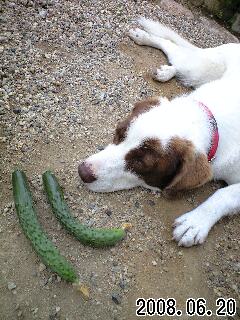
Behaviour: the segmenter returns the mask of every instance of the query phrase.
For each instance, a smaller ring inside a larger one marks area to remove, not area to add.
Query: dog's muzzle
[[[92,169],[90,165],[89,165],[84,162],[83,162],[79,165],[78,170],[78,172],[80,177],[84,183],[91,183],[97,180],[97,178],[94,174]]]

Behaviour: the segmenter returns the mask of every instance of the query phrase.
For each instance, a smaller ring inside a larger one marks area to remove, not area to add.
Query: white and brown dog
[[[136,103],[131,114],[123,121],[118,124],[113,142],[102,151],[87,158],[79,167],[79,175],[88,188],[97,192],[108,192],[141,186],[155,190],[164,190],[171,192],[198,187],[212,179],[223,179],[229,186],[220,189],[216,192],[205,202],[195,209],[181,216],[175,221],[173,235],[178,244],[187,247],[204,242],[211,228],[220,218],[237,213],[240,209],[240,44],[227,44],[214,48],[202,49],[195,46],[185,40],[173,31],[154,21],[142,18],[138,22],[144,30],[138,29],[130,30],[129,35],[137,44],[151,46],[162,50],[166,55],[171,65],[163,65],[153,76],[160,81],[167,81],[176,75],[184,85],[198,88],[192,93],[178,97],[170,101],[165,98],[154,98]]]

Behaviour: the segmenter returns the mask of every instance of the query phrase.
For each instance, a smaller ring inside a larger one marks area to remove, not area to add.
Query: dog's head
[[[172,125],[168,126],[168,122],[172,121],[170,114],[167,109],[169,103],[166,99],[153,98],[136,103],[130,116],[118,124],[114,136],[113,143],[109,145],[103,150],[98,153],[91,156],[79,165],[79,176],[91,191],[108,192],[141,186],[155,190],[166,190],[170,192],[174,192],[184,189],[194,188],[203,184],[212,178],[212,170],[205,154],[197,152],[191,141],[175,134]]]

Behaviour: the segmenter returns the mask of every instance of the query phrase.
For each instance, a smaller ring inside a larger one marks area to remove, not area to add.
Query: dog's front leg
[[[240,183],[229,186],[218,190],[209,198],[202,204],[195,209],[183,215],[176,219],[174,225],[173,238],[177,241],[179,246],[191,247],[189,246],[200,244],[204,242],[210,230],[214,224],[224,216],[236,214],[240,209]]]

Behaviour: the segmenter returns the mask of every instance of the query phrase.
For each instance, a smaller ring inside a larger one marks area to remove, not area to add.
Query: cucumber
[[[23,171],[17,170],[12,173],[12,178],[13,194],[15,205],[16,210],[19,220],[20,224],[25,235],[30,241],[34,249],[40,257],[45,265],[49,267],[53,271],[57,273],[60,277],[70,282],[74,283],[78,283],[79,281],[77,274],[72,265],[61,255],[59,251],[47,237],[38,221],[34,207],[32,198],[26,176]]]
[[[48,199],[53,211],[57,218],[60,222],[68,231],[70,233],[80,241],[81,243],[93,246],[94,247],[101,247],[112,246],[125,237],[125,230],[120,228],[115,228],[109,229],[103,228],[99,229],[95,228],[90,228],[78,222],[71,214],[68,206],[65,201],[63,192],[54,174],[50,171],[46,171],[42,176],[43,180],[44,188],[46,192]]]

